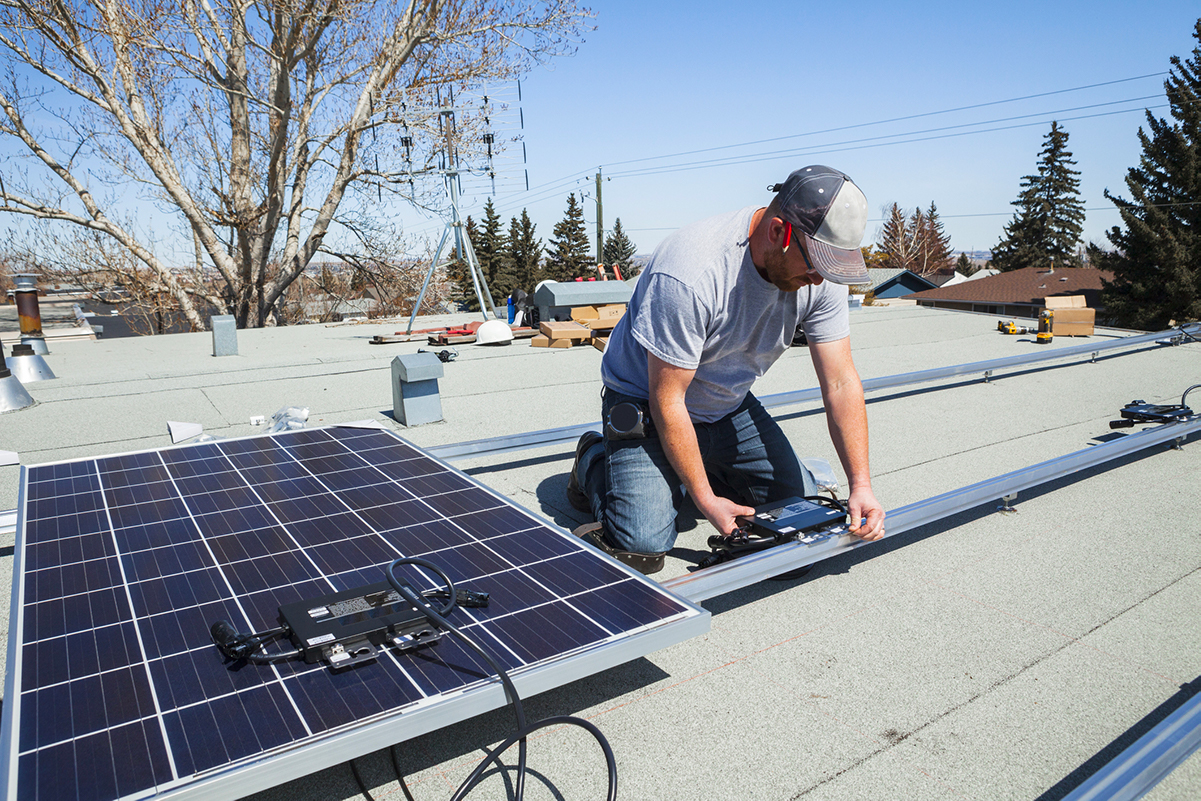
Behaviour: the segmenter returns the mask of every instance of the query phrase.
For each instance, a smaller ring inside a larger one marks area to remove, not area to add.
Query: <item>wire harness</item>
[[[741,526],[729,535],[713,535],[709,537],[707,543],[712,551],[698,564],[698,569],[704,569],[743,555],[757,552],[789,542],[796,541],[806,533],[804,531],[782,532],[771,532],[764,534],[756,534],[754,524],[748,518]],[[843,502],[836,497],[814,496],[802,496],[800,500],[830,508],[845,515],[849,515],[849,510]]]
[[[500,681],[516,717],[516,731],[498,745],[473,771],[451,797],[451,801],[460,801],[477,786],[490,766],[504,768],[499,758],[514,744],[519,745],[518,768],[515,789],[515,799],[523,800],[527,765],[527,737],[537,731],[553,726],[570,725],[584,729],[596,740],[604,752],[608,773],[607,801],[615,801],[617,789],[617,773],[615,756],[605,737],[595,725],[585,719],[563,715],[549,717],[531,725],[527,723],[520,697],[508,674],[485,649],[445,619],[443,609],[434,609],[426,597],[396,573],[396,568],[406,565],[426,570],[437,576],[444,584],[447,595],[453,599],[457,594],[452,581],[441,569],[427,560],[415,558],[403,558],[392,561],[386,569],[386,579],[400,595],[417,607],[431,624],[453,635],[481,657],[489,665]]]

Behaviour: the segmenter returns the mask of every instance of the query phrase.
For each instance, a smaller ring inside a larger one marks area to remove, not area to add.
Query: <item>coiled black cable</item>
[[[431,624],[452,634],[483,658],[500,680],[516,716],[517,730],[488,755],[456,790],[450,801],[460,801],[479,783],[488,767],[493,764],[501,769],[500,756],[515,743],[519,745],[518,768],[515,797],[520,801],[524,795],[528,735],[551,725],[571,725],[579,727],[590,733],[602,748],[608,768],[608,786],[607,801],[615,801],[617,792],[617,773],[615,757],[609,743],[597,727],[589,721],[571,716],[552,716],[532,725],[527,725],[520,697],[507,673],[487,651],[445,619],[442,615],[453,609],[456,592],[452,581],[441,569],[427,560],[416,558],[399,558],[390,563],[385,571],[386,578],[393,588],[429,620]],[[432,609],[428,600],[394,572],[400,565],[408,565],[430,571],[445,583],[450,601],[440,610]]]

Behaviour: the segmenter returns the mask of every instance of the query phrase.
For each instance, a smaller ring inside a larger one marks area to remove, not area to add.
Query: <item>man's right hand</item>
[[[697,501],[694,497],[694,502],[705,517],[718,531],[722,536],[729,536],[740,526],[735,519],[736,515],[751,516],[756,512],[753,508],[744,506],[720,496],[714,495],[711,501],[705,503]]]

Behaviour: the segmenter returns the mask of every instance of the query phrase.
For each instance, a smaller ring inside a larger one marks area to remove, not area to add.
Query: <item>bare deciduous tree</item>
[[[193,327],[203,330],[205,310],[234,314],[240,327],[273,323],[285,291],[320,251],[360,252],[380,265],[385,254],[372,253],[370,229],[386,193],[408,202],[430,204],[437,182],[411,182],[412,173],[435,168],[446,133],[437,110],[451,88],[467,89],[514,78],[540,59],[571,52],[589,12],[569,0],[507,2],[500,0],[185,0],[6,0],[0,7],[0,55],[9,71],[0,89],[0,135],[20,144],[25,156],[0,170],[0,211],[77,226],[76,257],[103,241],[99,269],[132,271],[147,292],[170,297]],[[185,261],[163,253],[164,234],[151,232],[156,221],[138,219],[148,199],[193,252]],[[479,138],[479,123],[461,117],[455,133],[465,154]],[[324,247],[326,237],[340,239],[338,247]]]

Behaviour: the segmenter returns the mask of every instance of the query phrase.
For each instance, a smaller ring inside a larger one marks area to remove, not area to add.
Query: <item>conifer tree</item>
[[[1078,266],[1077,249],[1085,215],[1079,192],[1079,171],[1072,169],[1075,163],[1066,147],[1069,134],[1054,121],[1039,154],[1037,174],[1022,176],[1019,197],[1011,203],[1018,209],[1010,223],[1006,225],[1002,239],[993,249],[992,265],[998,270],[1008,271],[1030,267],[1050,267],[1054,258],[1054,265]]]
[[[978,271],[978,269],[972,260],[968,257],[966,253],[960,253],[955,266],[955,270],[962,275],[969,276]]]
[[[916,211],[910,224],[915,230],[915,264],[912,271],[924,277],[931,275],[951,266],[952,262],[949,235],[945,233],[944,227],[939,217],[935,203],[932,201],[929,209],[923,213],[920,209]]]
[[[520,221],[515,217],[511,218],[507,240],[507,258],[512,266],[514,277],[514,286],[532,294],[536,285],[543,277],[540,263],[542,252],[542,243],[535,235],[536,226],[529,218],[527,210],[523,209]]]
[[[616,218],[612,232],[605,240],[603,250],[604,263],[608,266],[618,264],[624,275],[636,251],[636,247],[623,230],[620,218]]]
[[[569,196],[565,217],[554,227],[546,266],[549,279],[560,281],[568,281],[578,277],[583,277],[591,273],[591,249],[583,218],[582,210],[572,192]]]
[[[504,273],[503,255],[505,247],[504,236],[499,215],[495,211],[492,198],[488,198],[484,208],[483,224],[479,231],[472,234],[472,243],[483,274],[492,293],[494,303],[507,298],[509,291],[504,285],[512,283]]]
[[[882,258],[879,266],[894,269],[911,269],[915,257],[909,222],[904,212],[895,201],[886,212],[886,217],[878,245]]]
[[[450,300],[465,307],[471,311],[478,311],[479,307],[470,270],[466,260],[466,255],[455,253],[454,244],[451,240],[448,245],[451,249],[451,258],[447,265],[447,278],[451,285]],[[475,242],[479,232],[472,217],[468,215],[465,225],[465,229],[469,238]]]
[[[1131,200],[1105,193],[1118,208],[1124,225],[1113,227],[1107,236],[1118,252],[1101,256],[1099,265],[1112,271],[1115,279],[1103,283],[1102,299],[1108,316],[1121,326],[1149,330],[1163,329],[1174,319],[1177,323],[1201,319],[1201,20],[1196,21],[1193,34],[1197,44],[1187,62],[1174,55],[1165,85],[1171,120],[1158,118],[1146,111],[1147,129],[1137,132],[1143,150],[1139,166],[1130,168],[1125,179]]]

